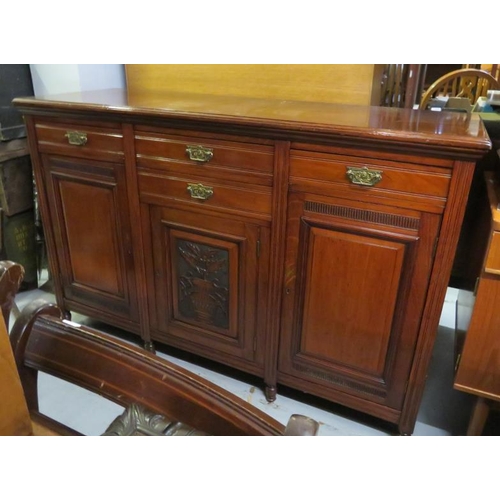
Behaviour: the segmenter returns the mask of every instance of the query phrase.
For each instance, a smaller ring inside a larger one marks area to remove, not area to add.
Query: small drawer
[[[399,193],[419,197],[425,196],[445,200],[448,194],[451,175],[449,170],[433,167],[421,167],[417,165],[401,163],[388,160],[376,159],[292,150],[291,154],[290,175],[297,184],[302,180],[316,180],[336,184],[339,189],[350,189],[361,193],[369,191],[377,192],[381,195],[395,196]]]
[[[148,203],[156,203],[161,204],[162,199],[176,200],[206,207],[215,207],[226,210],[237,211],[244,213],[262,214],[270,217],[272,196],[271,189],[265,188],[240,187],[206,180],[182,178],[166,176],[149,172],[139,172],[139,189],[141,200]]]
[[[40,121],[36,123],[36,131],[39,151],[43,153],[51,153],[62,154],[68,156],[115,161],[124,161],[123,142],[123,136],[120,128],[110,128],[91,125],[85,122],[60,123],[52,122],[42,122]]]
[[[488,250],[486,255],[485,266],[485,272],[496,275],[500,275],[500,232],[496,231],[493,231],[490,242]]]
[[[149,132],[136,131],[135,142],[137,162],[138,167],[146,167],[159,169],[170,172],[191,174],[198,171],[200,175],[208,175],[224,179],[238,172],[247,173],[254,177],[259,184],[271,183],[274,163],[274,150],[272,146],[247,142],[236,142],[206,137],[162,134]]]

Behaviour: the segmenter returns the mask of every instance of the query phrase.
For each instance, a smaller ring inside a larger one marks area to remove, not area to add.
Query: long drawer
[[[394,162],[388,160],[296,150],[291,150],[290,173],[291,184],[295,189],[314,190],[314,185],[324,193],[360,198],[368,197],[385,198],[391,202],[399,202],[406,206],[411,205],[433,206],[437,209],[443,209],[448,194],[451,176],[451,170],[437,167],[421,167],[414,164]]]
[[[201,175],[211,178],[217,178],[227,180],[235,180],[244,179],[252,184],[271,185],[274,162],[274,148],[270,145],[254,143],[231,141],[196,135],[179,135],[138,130],[135,135],[136,161],[139,168],[143,167],[158,169],[168,173],[172,173],[184,175]]]
[[[124,162],[124,158],[122,129],[118,127],[97,125],[93,123],[81,122],[58,122],[39,120],[36,124],[36,133],[39,151],[43,153],[53,153],[76,157]]]
[[[208,181],[204,179],[167,176],[151,172],[141,171],[138,176],[141,201],[161,203],[161,200],[173,200],[203,207],[214,207],[224,210],[237,211],[243,214],[260,214],[271,217],[272,194],[270,188],[248,186],[238,186],[225,183]]]

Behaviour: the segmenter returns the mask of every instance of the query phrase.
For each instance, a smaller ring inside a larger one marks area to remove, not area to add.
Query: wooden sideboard
[[[41,98],[18,98],[14,102],[25,116],[57,300],[62,309],[82,313],[138,334],[149,350],[153,341],[180,348],[263,378],[267,399],[273,401],[280,383],[395,423],[402,434],[412,434],[476,161],[492,147],[480,119],[457,113],[420,112],[413,110],[180,93],[150,93],[135,97],[119,90]]]

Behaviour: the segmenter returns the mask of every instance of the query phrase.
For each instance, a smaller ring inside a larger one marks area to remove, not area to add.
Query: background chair
[[[460,97],[469,99],[471,104],[474,105],[480,97],[486,96],[488,90],[492,89],[495,90],[500,89],[500,83],[489,73],[485,71],[476,69],[470,69],[461,69],[450,72],[435,81],[424,94],[420,102],[420,109],[426,109],[433,98],[440,97]]]

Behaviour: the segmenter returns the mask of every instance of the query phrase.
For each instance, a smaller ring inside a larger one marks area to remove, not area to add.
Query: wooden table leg
[[[490,405],[488,400],[482,397],[478,397],[471,415],[467,432],[467,436],[481,436],[490,410]]]

